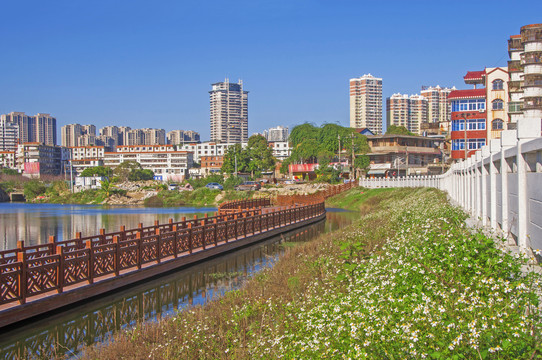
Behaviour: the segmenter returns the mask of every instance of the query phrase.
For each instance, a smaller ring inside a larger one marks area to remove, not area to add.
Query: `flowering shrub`
[[[397,202],[386,210],[394,233],[381,248],[369,257],[359,257],[356,251],[346,251],[338,258],[328,258],[325,278],[313,282],[303,303],[287,303],[286,331],[278,334],[270,332],[268,337],[260,339],[253,348],[254,353],[265,357],[290,358],[419,358],[443,359],[454,358],[530,358],[536,349],[536,330],[540,325],[537,296],[534,290],[540,289],[540,279],[533,274],[521,275],[522,259],[497,249],[494,242],[480,233],[473,233],[464,226],[465,215],[459,210],[426,195],[415,198],[409,197]],[[370,229],[363,229],[363,221],[349,236],[338,240],[344,250],[362,244]],[[329,284],[323,291],[321,283]]]

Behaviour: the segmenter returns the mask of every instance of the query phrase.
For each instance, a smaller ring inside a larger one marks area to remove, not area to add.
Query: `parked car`
[[[168,190],[173,191],[173,190],[177,190],[178,186],[178,184],[174,183],[172,183],[168,185]]]
[[[261,187],[260,183],[252,181],[247,181],[235,186],[235,190],[241,191],[245,191],[252,190],[256,191],[260,189],[261,189]]]
[[[223,186],[220,184],[215,182],[211,182],[211,183],[206,184],[206,187],[210,189],[214,189],[223,190]]]

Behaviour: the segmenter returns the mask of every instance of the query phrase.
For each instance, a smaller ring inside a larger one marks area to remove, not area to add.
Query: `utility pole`
[[[235,177],[237,177],[237,155],[235,155]]]
[[[341,161],[341,157],[340,152],[341,154],[341,149],[340,134],[338,136],[339,147],[338,150],[338,157],[339,167],[339,171],[343,170],[342,169]]]
[[[409,165],[409,159],[408,148],[408,144],[405,148],[406,154],[406,171],[405,176],[408,176],[409,168],[408,169]]]
[[[69,160],[70,166],[70,185],[71,193],[73,193],[73,169],[72,162],[73,161]]]
[[[351,178],[352,180],[355,179],[355,175],[354,173],[355,169],[354,164],[355,159],[354,144],[354,133],[351,133],[352,145],[352,158],[351,169],[352,167],[351,174]]]

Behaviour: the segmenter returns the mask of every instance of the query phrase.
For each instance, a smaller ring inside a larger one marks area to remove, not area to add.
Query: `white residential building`
[[[212,84],[212,91],[210,91],[210,119],[211,141],[226,143],[240,143],[248,141],[248,91],[243,91],[243,83],[240,79],[238,83],[230,83],[228,79],[223,82]]]
[[[110,167],[114,168],[126,161],[134,161],[140,164],[143,169],[148,169],[152,170],[157,178],[166,181],[181,181],[185,179],[188,173],[188,169],[193,166],[193,156],[191,152],[187,151],[176,151],[172,145],[126,145],[117,147],[117,152],[105,152],[104,157],[104,165]]]

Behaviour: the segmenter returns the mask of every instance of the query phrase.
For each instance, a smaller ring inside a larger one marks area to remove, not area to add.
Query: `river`
[[[40,319],[33,319],[25,324],[3,330],[0,339],[0,359],[33,358],[48,358],[55,354],[76,358],[85,345],[107,342],[115,331],[131,327],[140,321],[154,321],[163,316],[170,316],[189,305],[202,304],[231,290],[240,288],[248,278],[265,267],[270,267],[284,253],[287,243],[307,241],[322,233],[346,226],[356,219],[358,214],[328,208],[326,220],[307,226],[199,264],[116,292]],[[14,204],[14,215],[5,210],[11,205],[0,204],[0,228],[7,234],[9,230],[18,235],[17,239],[29,242],[28,238],[20,237],[27,232],[16,227],[28,228],[36,244],[46,242],[49,235],[55,235],[59,239],[71,237],[77,231],[81,231],[84,236],[96,233],[100,227],[110,231],[122,225],[133,228],[140,222],[146,225],[158,220],[165,223],[170,217],[177,221],[183,216],[191,217],[195,214],[201,215],[217,210],[213,208],[107,208],[91,206]],[[47,231],[39,229],[36,222],[46,227]],[[6,239],[4,244],[12,244],[14,240]],[[90,224],[95,224],[93,229]]]

